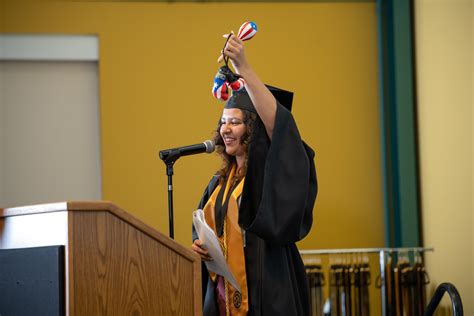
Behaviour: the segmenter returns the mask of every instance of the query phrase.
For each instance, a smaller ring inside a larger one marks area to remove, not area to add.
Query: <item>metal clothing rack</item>
[[[320,255],[343,254],[356,254],[379,253],[380,276],[381,284],[381,298],[382,316],[386,316],[386,306],[387,308],[385,282],[386,278],[385,274],[386,254],[397,253],[419,252],[434,251],[434,248],[430,247],[404,247],[402,248],[363,248],[333,249],[311,250],[300,250],[300,254],[305,255]]]

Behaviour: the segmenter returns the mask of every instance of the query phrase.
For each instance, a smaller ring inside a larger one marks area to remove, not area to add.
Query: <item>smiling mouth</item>
[[[227,145],[233,143],[236,139],[232,137],[224,136],[223,139],[225,144]]]

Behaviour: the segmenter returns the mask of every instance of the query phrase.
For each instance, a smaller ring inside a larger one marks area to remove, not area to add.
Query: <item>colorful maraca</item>
[[[248,22],[244,22],[241,27],[240,27],[237,35],[238,37],[239,38],[244,41],[251,39],[257,32],[257,26],[254,22],[250,22],[246,21]]]
[[[239,29],[237,36],[240,40],[246,41],[254,37],[257,32],[257,25],[253,22],[248,22],[248,21],[243,23]],[[221,54],[218,59],[217,62],[219,63],[223,61],[225,57]],[[223,35],[224,37],[228,38],[233,32],[229,34]],[[226,43],[227,45],[227,40]]]

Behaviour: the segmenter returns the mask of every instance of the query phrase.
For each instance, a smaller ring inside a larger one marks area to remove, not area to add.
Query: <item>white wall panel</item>
[[[2,123],[0,135],[4,136],[1,146],[3,164],[2,177],[3,195],[0,206],[12,206],[70,200],[96,200],[101,198],[101,181],[98,88],[98,71],[96,62],[26,62],[2,61],[1,66],[1,74],[3,82],[0,92],[2,96]]]
[[[4,146],[3,142],[4,116],[3,112],[4,104],[4,97],[5,99],[3,88],[3,63],[0,62],[0,207],[2,206],[1,201],[3,201],[3,166]]]

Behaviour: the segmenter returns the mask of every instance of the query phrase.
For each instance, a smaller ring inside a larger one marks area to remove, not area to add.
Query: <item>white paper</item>
[[[199,209],[193,212],[193,223],[196,231],[202,243],[202,247],[208,250],[209,254],[213,259],[212,261],[204,261],[208,270],[222,276],[236,289],[240,292],[241,290],[239,285],[229,268],[229,267],[223,254],[217,237],[212,229],[206,222],[203,210]]]

